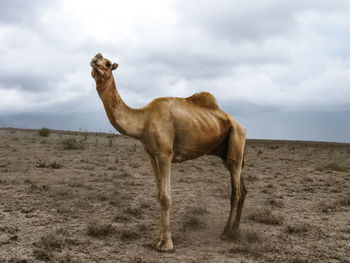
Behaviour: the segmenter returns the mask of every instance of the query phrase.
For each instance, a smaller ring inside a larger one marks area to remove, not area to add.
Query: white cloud
[[[16,6],[7,0],[0,23],[0,50],[2,57],[0,68],[0,113],[20,112],[29,109],[33,111],[93,111],[101,107],[90,73],[89,60],[98,51],[121,65],[115,73],[119,90],[126,102],[135,107],[144,105],[157,96],[188,96],[197,91],[206,90],[211,92],[223,103],[238,102],[259,107],[273,107],[280,110],[289,109],[341,110],[350,106],[348,101],[350,81],[349,77],[350,55],[348,47],[350,32],[348,11],[350,10],[348,1],[314,1],[308,0],[303,2],[267,0],[257,2],[251,0],[238,3],[226,0],[212,1],[155,0],[147,1],[65,1],[51,5],[38,0],[33,7],[19,9],[15,18],[12,11]]]

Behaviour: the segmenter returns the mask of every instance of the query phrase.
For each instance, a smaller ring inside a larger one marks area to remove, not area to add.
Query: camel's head
[[[111,61],[105,58],[104,59],[100,52],[94,57],[93,57],[90,63],[92,70],[91,74],[94,79],[95,79],[96,83],[102,84],[108,80],[112,77],[112,71],[116,69],[118,66],[118,64],[114,63],[112,65]]]

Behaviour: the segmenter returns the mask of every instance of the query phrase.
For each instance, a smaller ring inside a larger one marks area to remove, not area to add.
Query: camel
[[[244,201],[247,193],[241,174],[244,158],[246,131],[233,117],[220,109],[214,96],[207,92],[200,92],[186,98],[170,97],[162,97],[155,99],[144,107],[136,109],[126,105],[117,91],[112,71],[116,69],[118,65],[105,58],[99,53],[91,60],[92,76],[96,83],[96,88],[110,122],[120,133],[140,140],[150,160],[154,172],[158,193],[158,200],[160,204],[160,238],[154,249],[160,251],[169,251],[173,249],[170,226],[171,189],[170,183],[171,167],[171,162],[181,162],[205,155],[215,155],[222,159],[231,176],[231,185],[232,189],[230,214],[221,237],[225,239],[230,238],[237,233]]]

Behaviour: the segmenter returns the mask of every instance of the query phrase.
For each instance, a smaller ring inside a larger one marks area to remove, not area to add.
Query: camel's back
[[[219,109],[219,107],[217,101],[213,95],[207,92],[198,92],[200,93],[195,93],[195,94],[191,96],[186,98],[187,101],[191,103],[193,103],[201,107],[207,108],[210,109]]]

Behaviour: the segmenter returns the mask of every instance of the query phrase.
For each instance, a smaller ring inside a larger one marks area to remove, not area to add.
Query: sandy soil
[[[40,137],[37,130],[0,129],[0,262],[153,262],[350,262],[350,144],[280,141],[248,140],[247,163],[243,173],[248,191],[240,227],[240,235],[233,240],[223,241],[219,239],[228,215],[230,190],[229,175],[218,158],[208,156],[174,165],[172,169],[172,227],[175,250],[170,253],[158,253],[153,248],[158,235],[159,206],[156,200],[156,188],[150,164],[140,143],[127,137],[108,134],[75,133],[52,131],[49,137]],[[85,149],[65,150],[63,142],[69,137]]]

